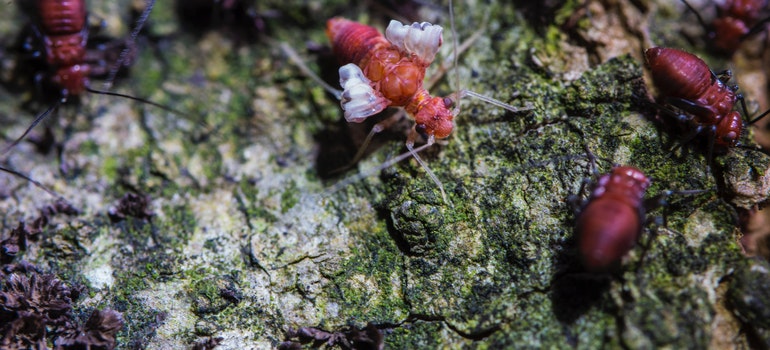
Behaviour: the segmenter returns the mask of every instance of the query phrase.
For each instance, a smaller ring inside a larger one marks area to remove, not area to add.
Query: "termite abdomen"
[[[661,97],[687,100],[699,106],[701,111],[694,107],[690,110],[699,117],[712,118],[729,113],[733,108],[736,97],[734,91],[720,80],[715,78],[704,61],[692,54],[674,49],[659,47],[655,47],[644,51],[647,62],[653,77],[653,81]]]
[[[333,50],[338,59],[341,64],[346,64],[351,62],[355,62],[362,66],[366,64],[363,60],[373,51],[377,49],[390,47],[390,43],[383,37],[377,29],[346,19],[337,17],[330,19],[327,23],[326,33],[332,43]],[[393,57],[397,60],[401,57]]]
[[[692,54],[671,48],[654,47],[645,51],[646,60],[651,72],[654,85],[658,91],[658,102],[665,106],[672,106],[675,110],[664,108],[660,109],[666,117],[664,123],[673,120],[674,128],[683,134],[683,141],[689,141],[699,134],[707,134],[710,154],[714,151],[721,152],[737,145],[743,129],[742,115],[733,109],[737,101],[741,101],[745,111],[745,106],[740,95],[736,94],[737,87],[725,84],[730,78],[729,72],[717,76],[709,68],[704,61]]]
[[[650,180],[638,169],[628,166],[614,168],[610,173],[601,176],[594,187],[589,200],[580,212],[576,225],[576,230],[579,242],[578,249],[583,265],[588,271],[595,272],[607,271],[620,262],[621,258],[627,254],[636,243],[641,232],[645,214],[643,199],[646,190],[650,184]]]

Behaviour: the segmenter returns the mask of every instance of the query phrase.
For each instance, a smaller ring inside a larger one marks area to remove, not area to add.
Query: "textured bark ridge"
[[[81,210],[77,215],[54,215],[6,257],[7,264],[30,263],[50,284],[83,288],[79,296],[61,299],[81,327],[107,348],[295,348],[324,345],[345,348],[497,347],[711,347],[770,346],[767,291],[767,261],[744,257],[740,244],[742,214],[768,199],[768,155],[738,147],[716,157],[711,170],[702,149],[679,145],[650,106],[642,55],[649,46],[672,46],[695,53],[716,70],[732,66],[753,111],[763,109],[767,91],[744,82],[743,74],[758,74],[761,57],[740,51],[731,60],[708,53],[695,17],[680,17],[684,7],[678,1],[545,2],[539,7],[495,1],[482,3],[455,1],[455,17],[461,41],[483,27],[481,35],[459,58],[459,86],[533,111],[516,115],[476,100],[464,99],[451,137],[421,154],[445,188],[451,207],[421,167],[410,159],[329,193],[337,182],[375,167],[402,152],[408,124],[398,124],[377,136],[360,163],[345,169],[371,126],[345,124],[339,104],[284,57],[276,42],[288,42],[314,71],[334,84],[338,67],[326,49],[325,20],[338,15],[384,29],[393,14],[403,14],[402,20],[429,21],[445,27],[445,43],[426,76],[435,75],[442,61],[451,62],[452,43],[447,7],[410,4],[349,6],[346,1],[262,2],[253,6],[260,26],[255,40],[232,37],[234,30],[184,31],[175,18],[173,2],[157,3],[130,72],[116,84],[115,91],[151,99],[187,113],[185,117],[119,98],[87,95],[79,107],[64,106],[47,122],[63,152],[43,154],[26,141],[1,158],[3,163],[56,190]],[[610,274],[586,274],[580,267],[574,228],[575,212],[586,195],[582,184],[617,164],[636,166],[652,180],[647,199],[668,190],[708,190],[702,194],[669,196],[668,205],[650,210],[639,242]],[[56,200],[21,180],[0,173],[1,240],[20,240],[20,221],[31,223]],[[33,93],[0,88],[0,132],[7,141],[19,135],[45,103],[22,103]],[[106,20],[105,36],[126,36],[131,1],[93,2],[90,17]],[[13,38],[26,21],[11,5],[0,16],[2,37]],[[454,69],[429,91],[443,97],[457,90]],[[5,48],[0,59],[12,68],[16,58]],[[55,347],[53,337],[29,340]],[[5,84],[20,78],[3,75]]]

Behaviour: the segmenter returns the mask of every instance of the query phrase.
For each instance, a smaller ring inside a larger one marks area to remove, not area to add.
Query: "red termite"
[[[683,112],[677,116],[678,121],[684,126],[690,129],[683,141],[688,141],[703,132],[709,133],[710,153],[715,147],[718,152],[737,146],[744,127],[741,114],[733,109],[737,101],[741,102],[742,110],[746,113],[745,101],[741,95],[736,93],[738,87],[725,84],[731,77],[728,72],[719,77],[711,71],[704,61],[692,54],[671,48],[654,47],[645,51],[646,60],[652,74],[653,82],[659,93],[659,102],[672,106]],[[751,124],[764,117],[770,111],[766,111],[749,122]]]
[[[689,9],[695,13],[698,20],[707,33],[707,37],[712,46],[717,50],[721,52],[731,54],[737,50],[744,39],[763,30],[766,23],[770,21],[770,17],[758,21],[761,11],[767,7],[768,0],[724,0],[716,4],[717,13],[710,25],[703,20],[698,11],[693,8],[686,0],[682,0]]]
[[[21,141],[35,126],[60,105],[68,102],[71,98],[78,97],[86,92],[123,97],[143,102],[175,113],[182,114],[168,107],[140,98],[113,92],[95,90],[91,88],[89,79],[92,68],[90,63],[86,59],[88,51],[87,47],[88,37],[87,12],[84,0],[35,0],[34,4],[28,3],[23,3],[23,9],[30,13],[33,23],[33,43],[42,47],[42,53],[47,70],[44,74],[42,83],[54,88],[58,96],[58,100],[44,112],[37,116],[25,132],[5,149],[4,154]],[[155,0],[148,0],[144,11],[138,20],[126,48],[122,53],[114,69],[110,73],[108,81],[112,80],[118,69],[123,65],[130,48],[153,7]]]
[[[400,39],[389,40],[372,27],[341,18],[332,18],[327,23],[327,35],[332,43],[332,48],[339,60],[344,66],[340,68],[340,78],[344,91],[342,97],[342,104],[347,121],[358,122],[391,106],[404,107],[406,111],[415,117],[415,131],[424,133],[430,138],[444,139],[451,133],[453,126],[452,100],[432,96],[422,87],[426,69],[433,59],[438,48],[442,44],[441,27],[435,26],[425,23],[414,26],[404,26],[393,20],[386,30],[388,36],[400,35]],[[421,34],[413,43],[407,43],[405,39],[411,32]],[[413,133],[409,136],[413,140],[418,136]]]
[[[423,167],[431,178],[439,187],[446,202],[446,197],[441,183],[416,153],[430,146],[437,140],[447,138],[453,129],[453,119],[459,113],[458,100],[465,96],[471,96],[514,112],[521,112],[532,108],[518,108],[468,90],[460,90],[447,97],[432,97],[423,86],[426,68],[430,65],[443,41],[441,27],[426,22],[404,25],[394,19],[386,29],[384,36],[372,27],[342,18],[332,18],[327,23],[327,35],[331,41],[333,50],[343,66],[339,69],[340,81],[343,90],[339,95],[346,120],[350,122],[361,122],[390,106],[403,107],[406,112],[414,117],[415,124],[407,138],[406,144],[408,152],[386,162],[384,168],[410,156],[414,157]],[[363,149],[372,135],[382,130],[383,126],[379,124],[372,129],[364,144]],[[414,149],[414,143],[421,136],[425,137],[426,144]]]
[[[611,172],[600,177],[594,187],[588,202],[580,212],[576,225],[576,232],[578,236],[580,257],[585,268],[589,271],[594,272],[607,271],[619,262],[635,245],[640,235],[645,218],[644,196],[647,189],[650,185],[650,181],[639,169],[629,166],[614,167]]]

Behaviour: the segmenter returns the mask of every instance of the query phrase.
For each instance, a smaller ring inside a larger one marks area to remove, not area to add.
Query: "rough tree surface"
[[[740,52],[731,60],[708,53],[695,16],[683,16],[680,1],[615,1],[546,1],[534,6],[525,1],[455,1],[455,21],[461,41],[481,29],[481,36],[458,58],[460,86],[534,111],[514,114],[476,100],[464,100],[452,137],[422,154],[444,186],[451,205],[443,202],[438,188],[412,159],[329,193],[334,183],[371,169],[404,151],[405,134],[399,130],[383,133],[360,163],[342,173],[369,128],[345,124],[337,101],[299,71],[278,48],[281,41],[294,47],[312,70],[334,83],[337,65],[328,56],[325,19],[341,15],[382,29],[395,14],[401,21],[426,20],[445,26],[445,44],[428,77],[436,73],[439,62],[451,57],[452,43],[447,6],[348,5],[347,1],[265,1],[256,6],[266,25],[253,43],[215,29],[196,37],[177,24],[171,1],[158,1],[147,26],[155,41],[140,36],[138,56],[129,74],[116,83],[115,91],[151,99],[190,114],[183,116],[116,97],[87,95],[79,107],[65,107],[46,122],[63,146],[61,163],[55,151],[43,155],[26,141],[1,158],[4,164],[29,175],[63,195],[83,211],[79,216],[55,216],[40,238],[17,257],[86,290],[73,304],[74,310],[110,308],[121,312],[126,324],[117,337],[118,347],[159,349],[216,346],[222,349],[275,348],[301,327],[342,333],[371,324],[381,331],[386,348],[466,347],[581,348],[734,348],[770,345],[768,263],[742,255],[737,212],[768,199],[768,156],[739,148],[715,159],[713,173],[700,150],[682,147],[654,123],[654,113],[641,101],[655,93],[646,89],[641,50],[654,45],[682,48],[702,56],[713,68],[732,67],[736,74],[760,74],[756,56]],[[616,274],[592,276],[578,270],[573,223],[582,183],[594,174],[587,151],[594,153],[599,174],[620,163],[639,167],[654,180],[648,197],[666,190],[707,189],[705,194],[670,197],[669,206],[648,213],[652,219]],[[22,180],[0,173],[2,239],[22,220],[31,221],[55,199]],[[23,104],[32,92],[1,90],[0,98],[1,133],[7,141],[19,136],[45,104]],[[92,22],[106,21],[105,35],[123,36],[131,30],[130,1],[90,1]],[[11,2],[2,4],[0,27],[5,47],[10,45],[26,20]],[[766,103],[766,89],[745,83],[750,109]],[[430,90],[444,96],[457,89],[454,69]],[[14,56],[2,51],[4,67],[13,66]]]

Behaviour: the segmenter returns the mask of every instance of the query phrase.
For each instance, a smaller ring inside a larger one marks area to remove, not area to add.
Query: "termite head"
[[[736,146],[743,129],[743,122],[740,113],[736,111],[733,111],[720,120],[720,122],[716,125],[715,136],[715,145],[719,148],[728,148]]]
[[[71,65],[73,66],[62,67],[57,70],[55,75],[51,78],[51,82],[56,86],[61,89],[63,97],[80,95],[85,92],[89,82],[88,77],[90,73],[90,67],[87,65]]]
[[[450,98],[432,97],[421,104],[419,109],[415,114],[416,129],[428,135],[432,135],[439,139],[447,138],[450,135],[453,128],[453,114],[452,108],[453,102]]]

